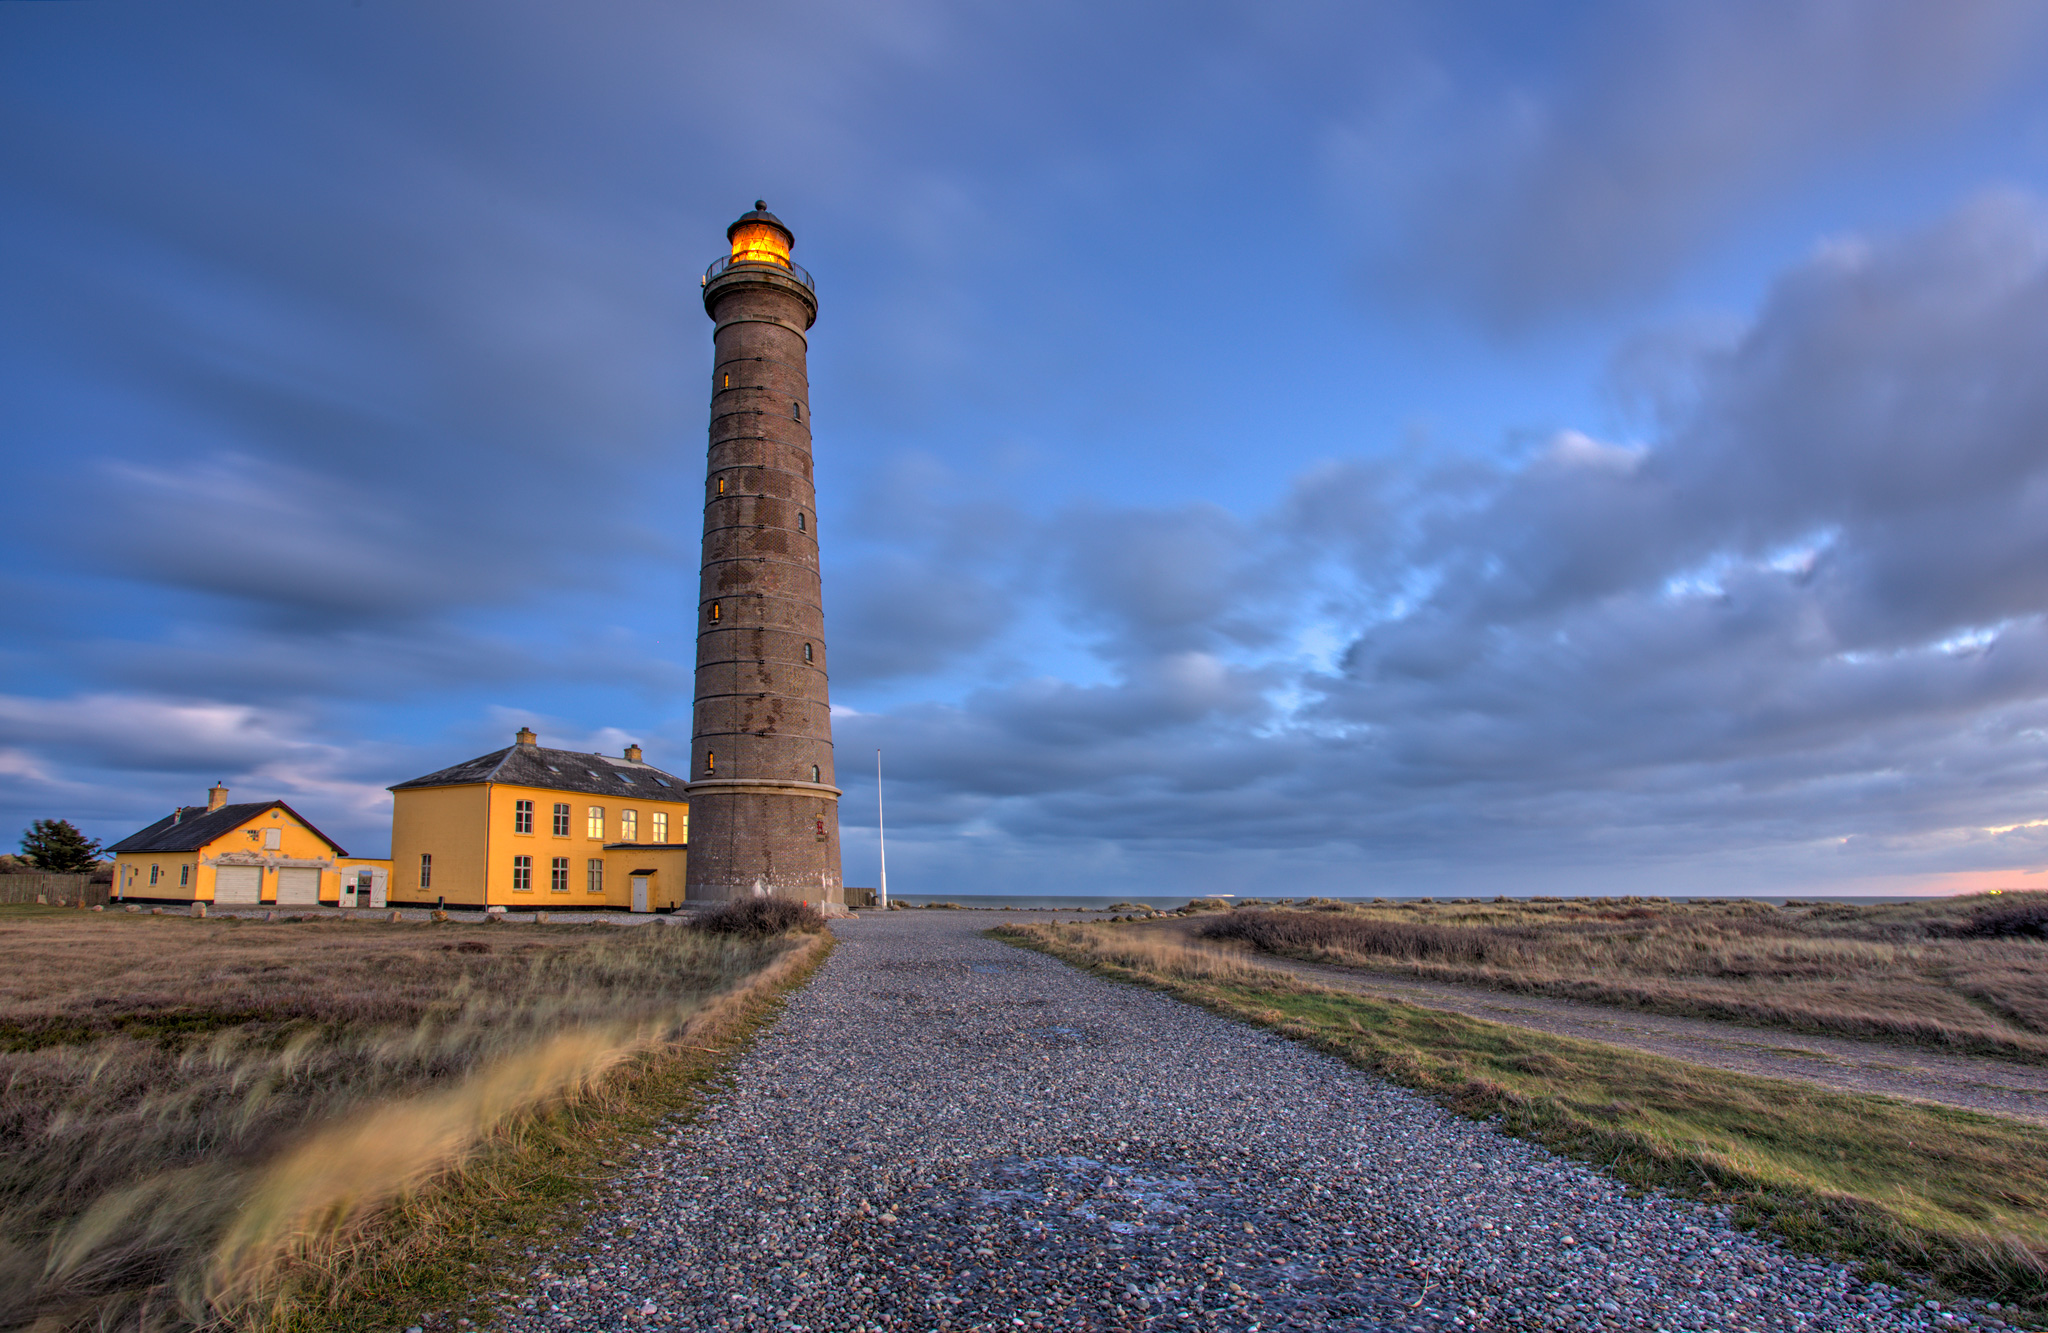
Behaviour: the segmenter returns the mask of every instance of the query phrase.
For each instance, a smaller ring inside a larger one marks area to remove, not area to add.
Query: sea
[[[963,909],[1092,911],[1127,905],[1168,911],[1185,905],[1193,897],[1214,898],[1233,903],[1238,896],[1225,894],[1189,895],[1133,895],[1111,896],[930,894],[891,892],[891,901],[911,906],[953,902]],[[1752,901],[1780,905],[1790,902],[1865,905],[1935,900],[1937,896],[1894,896],[1756,895],[1728,894],[1707,896],[1674,896],[1655,900],[1679,903],[1705,901]],[[1339,901],[1405,903],[1434,902],[1484,902],[1486,898],[1420,897],[1388,895],[1366,896],[1322,895]],[[1260,897],[1252,900],[1271,904],[1281,899]],[[1586,900],[1622,895],[1591,895]]]

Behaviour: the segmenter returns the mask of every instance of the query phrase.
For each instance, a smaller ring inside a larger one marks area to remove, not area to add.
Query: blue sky
[[[64,816],[113,839],[225,779],[241,798],[281,796],[361,854],[387,849],[389,784],[501,746],[525,722],[551,743],[683,764],[710,342],[695,279],[755,197],[789,222],[820,289],[812,390],[848,881],[872,881],[873,749],[889,753],[893,888],[921,892],[1875,892],[2032,884],[2048,850],[2048,12],[2029,4],[782,5],[771,13],[627,0],[582,5],[313,3],[0,5],[0,438],[12,500],[0,538],[0,820]]]

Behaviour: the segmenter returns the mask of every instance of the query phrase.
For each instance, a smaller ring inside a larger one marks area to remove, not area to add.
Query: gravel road
[[[842,946],[732,1074],[704,1115],[631,1160],[579,1240],[542,1256],[525,1295],[503,1313],[511,1329],[1186,1329],[1195,1330],[1904,1329],[1999,1325],[1995,1314],[1942,1311],[1751,1239],[1695,1204],[1629,1196],[1597,1173],[1490,1131],[1341,1063],[1146,990],[1111,984],[978,935],[994,919],[983,913],[900,912],[835,925]]]

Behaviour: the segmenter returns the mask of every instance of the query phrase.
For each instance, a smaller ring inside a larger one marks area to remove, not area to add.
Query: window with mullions
[[[532,856],[522,856],[513,857],[513,875],[512,888],[514,892],[530,892],[532,888]]]
[[[651,838],[653,842],[664,844],[668,842],[668,816],[666,812],[656,811],[651,814]]]
[[[587,837],[595,839],[603,839],[605,835],[605,809],[601,806],[595,805],[588,807],[587,828]]]
[[[514,817],[514,833],[529,834],[533,833],[534,802],[530,800],[517,800],[515,804]]]
[[[571,820],[571,807],[569,803],[555,803],[553,807],[553,834],[557,836],[569,836]]]
[[[604,890],[604,861],[600,858],[590,858],[587,862],[586,888],[589,894],[602,894]]]
[[[154,886],[158,884],[160,875],[160,866],[153,863],[150,867],[149,885]]]
[[[566,893],[570,891],[569,878],[569,859],[565,857],[554,857],[551,864],[551,891],[557,893]]]
[[[626,842],[636,842],[638,835],[638,811],[629,809],[621,811],[619,822],[619,832],[620,840]]]
[[[180,876],[179,881],[180,887],[189,887],[192,867],[189,863],[180,866]]]
[[[425,890],[431,888],[431,877],[432,871],[431,854],[421,853],[420,861],[418,885],[420,889]]]

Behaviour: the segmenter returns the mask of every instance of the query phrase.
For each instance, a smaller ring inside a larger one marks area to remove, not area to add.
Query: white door
[[[383,908],[387,906],[387,872],[380,868],[371,870],[371,891],[368,905],[374,908]]]
[[[321,871],[311,868],[280,868],[277,873],[277,905],[318,905]]]
[[[631,877],[631,911],[642,913],[649,911],[649,898],[648,877],[635,875]]]
[[[221,905],[254,905],[259,903],[262,871],[258,866],[221,866],[216,869],[214,903]]]

